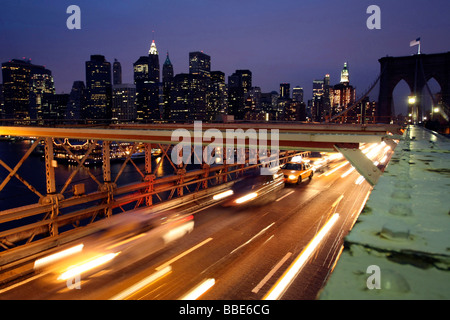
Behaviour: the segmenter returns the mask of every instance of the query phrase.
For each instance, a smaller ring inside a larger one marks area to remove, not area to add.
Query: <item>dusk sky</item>
[[[276,0],[134,0],[126,1],[46,0],[2,0],[0,6],[0,62],[26,57],[36,64],[44,65],[52,71],[57,92],[69,92],[74,80],[85,80],[85,61],[89,59],[91,54],[102,54],[112,63],[116,57],[122,65],[124,83],[133,83],[133,64],[141,55],[147,55],[153,36],[159,52],[161,69],[168,50],[176,73],[188,72],[188,56],[190,51],[202,51],[211,56],[211,70],[224,71],[227,77],[237,69],[250,69],[253,74],[253,85],[261,87],[263,92],[278,91],[280,82],[289,82],[292,88],[298,85],[304,87],[306,100],[312,97],[312,80],[323,78],[326,73],[330,74],[332,84],[337,84],[344,62],[349,62],[350,84],[356,87],[356,96],[362,94],[376,78],[379,72],[378,59],[385,56],[403,56],[417,53],[417,47],[409,47],[410,41],[420,37],[422,53],[438,53],[450,51],[450,0],[392,0],[388,1],[374,0]],[[67,15],[66,10],[73,3],[81,8],[81,30],[69,30],[66,26]],[[381,10],[381,30],[369,30],[366,26],[366,21],[370,15],[365,12],[370,4],[378,5]],[[369,98],[376,100],[379,92],[372,92]]]

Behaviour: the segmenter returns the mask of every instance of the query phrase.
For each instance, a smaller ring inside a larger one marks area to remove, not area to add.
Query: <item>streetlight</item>
[[[415,95],[411,95],[413,96],[408,96],[408,103],[411,107],[411,111],[410,116],[412,116],[413,124],[416,124],[417,122],[417,111],[415,107],[417,100]]]

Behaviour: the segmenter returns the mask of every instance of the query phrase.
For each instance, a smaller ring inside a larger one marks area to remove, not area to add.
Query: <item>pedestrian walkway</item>
[[[418,126],[409,126],[396,148],[393,156],[383,175],[374,188],[356,224],[345,240],[345,248],[328,282],[318,298],[323,299],[450,299],[450,211],[450,139]]]

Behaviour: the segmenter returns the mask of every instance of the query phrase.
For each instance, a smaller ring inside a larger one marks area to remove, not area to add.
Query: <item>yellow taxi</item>
[[[313,168],[309,162],[310,161],[290,161],[285,164],[280,168],[284,176],[286,183],[299,184],[306,179],[312,179],[314,172]]]

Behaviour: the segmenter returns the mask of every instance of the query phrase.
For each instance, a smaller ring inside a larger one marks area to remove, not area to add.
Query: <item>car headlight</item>
[[[297,177],[294,175],[289,175],[288,178],[290,180],[295,180]]]

